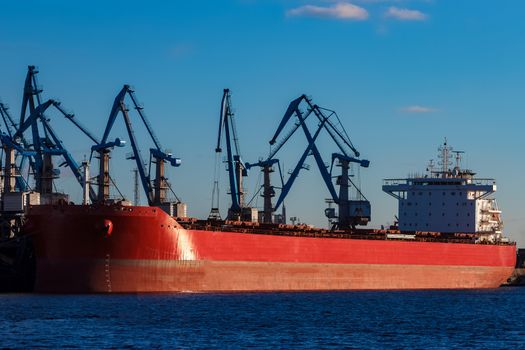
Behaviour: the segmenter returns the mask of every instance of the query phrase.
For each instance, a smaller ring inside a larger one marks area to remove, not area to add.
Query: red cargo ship
[[[440,148],[442,171],[434,171],[430,165],[428,174],[407,179],[387,179],[382,189],[399,200],[398,225],[389,230],[355,229],[357,225],[366,225],[371,219],[371,205],[351,178],[352,166],[367,168],[369,164],[354,147],[336,112],[319,106],[304,94],[290,103],[270,143],[271,151],[267,158],[251,165],[241,160],[229,90],[225,88],[222,100],[216,151],[216,170],[219,166],[224,138],[231,204],[226,221],[221,221],[218,206],[218,170],[215,175],[210,218],[202,221],[186,218],[185,209],[172,213],[174,206],[185,208],[174,193],[177,203],[169,202],[166,191],[171,188],[164,174],[165,163],[177,168],[181,161],[162,148],[131,87],[126,84],[115,98],[103,136],[99,140],[83,127],[53,99],[41,104],[40,89],[36,83],[36,68],[30,65],[26,79],[20,124],[15,132],[1,135],[3,153],[0,237],[14,238],[33,243],[36,262],[35,292],[111,292],[319,290],[451,288],[491,288],[499,286],[513,272],[516,256],[515,245],[503,237],[501,214],[491,194],[497,190],[492,179],[476,179],[473,172],[459,168],[460,152],[456,152],[457,167],[450,169],[453,150],[445,144]],[[330,230],[314,229],[304,225],[287,226],[285,215],[274,215],[286,197],[309,155],[314,158],[335,207],[324,210],[332,226]],[[125,145],[120,138],[110,141],[109,136],[118,114],[122,114],[133,152],[128,158],[136,161],[135,203],[138,203],[138,176],[146,196],[149,207],[131,206],[110,200],[111,177],[109,167],[111,149]],[[44,113],[52,105],[95,143],[91,148],[91,155],[99,159],[98,194],[92,189],[88,161],[78,165],[55,133]],[[53,165],[53,156],[61,156],[83,187],[83,205],[68,204],[68,195],[53,193],[56,170]],[[302,130],[308,144],[285,183],[277,153],[297,130]],[[252,167],[260,167],[264,175],[262,190],[264,205],[261,213],[244,202],[243,178]],[[136,110],[154,146],[149,149],[149,168],[142,157],[129,115],[131,110]],[[315,142],[322,131],[337,145],[329,170]],[[270,180],[274,165],[279,169],[282,186],[276,204],[271,203],[276,191]],[[15,125],[4,108],[2,114],[8,130]],[[34,181],[34,192],[27,192],[30,175]],[[26,171],[23,165],[26,157],[34,157]],[[27,253],[28,271],[33,260],[28,248]],[[341,168],[340,175],[334,177],[334,168]],[[31,130],[30,139],[23,138]],[[127,98],[133,107],[127,108]]]
[[[189,292],[306,290],[409,289],[458,288],[496,288],[513,272],[516,255],[515,245],[506,243],[490,244],[475,244],[473,240],[456,235],[445,239],[428,234],[400,235],[397,231],[381,230],[359,230],[347,233],[280,225],[217,223],[194,221],[179,222],[158,208],[115,205],[107,206],[83,206],[75,205],[43,206],[31,207],[28,217],[28,232],[32,232],[37,260],[37,268],[35,290],[39,292],[153,292],[166,291]]]
[[[495,180],[474,178],[474,172],[460,169],[458,153],[457,166],[451,170],[445,165],[442,171],[434,171],[431,166],[428,175],[386,180],[382,189],[399,201],[398,225],[387,230],[345,228],[326,230],[303,225],[289,225],[241,221],[203,220],[171,217],[160,207],[129,206],[122,203],[86,205],[59,204],[55,205],[36,205],[29,208],[24,232],[32,236],[36,259],[36,275],[35,290],[40,292],[183,292],[309,290],[407,289],[496,288],[512,274],[516,261],[516,246],[503,236],[501,214],[492,195],[496,190]],[[448,159],[451,149],[445,144],[441,149],[444,159]]]

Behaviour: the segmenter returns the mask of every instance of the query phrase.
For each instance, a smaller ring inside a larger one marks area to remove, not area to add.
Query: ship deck
[[[176,221],[184,228],[188,230],[216,231],[255,234],[287,236],[326,238],[355,239],[378,240],[395,240],[427,242],[475,244],[506,245],[515,245],[515,242],[505,241],[501,241],[493,242],[481,239],[486,235],[492,233],[466,233],[460,232],[454,233],[450,233],[423,231],[401,231],[397,229],[364,229],[332,230],[314,227],[307,225],[271,224],[265,223],[219,220],[201,220],[193,218],[176,218]]]

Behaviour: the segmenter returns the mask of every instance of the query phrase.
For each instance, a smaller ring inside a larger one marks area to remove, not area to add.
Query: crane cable
[[[247,204],[248,207],[250,207],[255,198],[255,207],[258,207],[258,195],[261,191],[263,189],[263,185],[262,187],[261,182],[262,172],[259,172],[258,181],[257,179],[256,187],[254,188],[258,188],[258,189],[250,200]]]

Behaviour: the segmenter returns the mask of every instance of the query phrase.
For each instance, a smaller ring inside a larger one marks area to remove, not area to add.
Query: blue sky
[[[390,222],[396,211],[395,200],[381,192],[381,180],[423,170],[445,136],[456,149],[466,151],[465,163],[482,177],[495,177],[498,182],[498,199],[509,236],[525,245],[525,221],[522,211],[525,188],[522,184],[524,139],[523,98],[525,83],[525,22],[521,19],[525,8],[524,2],[367,0],[351,1],[240,0],[200,2],[174,1],[49,1],[3,2],[0,14],[0,98],[10,105],[14,115],[19,110],[24,75],[28,64],[38,65],[45,97],[58,99],[96,133],[101,134],[113,99],[124,83],[132,84],[164,146],[182,159],[184,165],[168,173],[176,191],[188,204],[190,215],[206,217],[210,209],[215,139],[222,88],[231,88],[243,158],[250,162],[268,153],[268,142],[289,102],[303,92],[320,105],[337,111],[356,146],[371,163],[371,168],[361,171],[362,190],[372,203],[374,227]],[[301,175],[287,202],[288,214],[317,225],[326,225],[323,212],[327,195],[312,161],[312,170]],[[87,153],[89,142],[57,117],[55,124],[62,133],[64,142],[79,160]],[[130,170],[133,165],[121,159],[130,150],[118,150],[114,152],[113,171],[122,189],[131,196]],[[305,142],[299,136],[284,156],[286,169],[291,168]],[[259,174],[253,170],[248,181],[250,194],[255,192]],[[63,188],[78,196],[81,191],[66,180]],[[223,182],[223,216],[227,207],[226,186]],[[329,155],[332,146],[326,140],[322,142],[324,153]],[[124,136],[122,128],[116,130],[114,136]]]

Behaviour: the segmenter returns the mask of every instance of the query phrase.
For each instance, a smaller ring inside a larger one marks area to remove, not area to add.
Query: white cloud
[[[437,109],[430,107],[423,106],[417,105],[410,105],[412,106],[408,106],[401,109],[401,111],[409,113],[430,113],[435,112],[438,110]]]
[[[366,9],[347,2],[339,2],[335,4],[328,6],[304,5],[287,11],[287,16],[298,16],[313,17],[346,20],[366,20],[368,17],[368,13]]]
[[[422,12],[417,10],[413,10],[391,6],[387,10],[385,14],[386,17],[404,21],[421,21],[425,20],[429,17]]]

